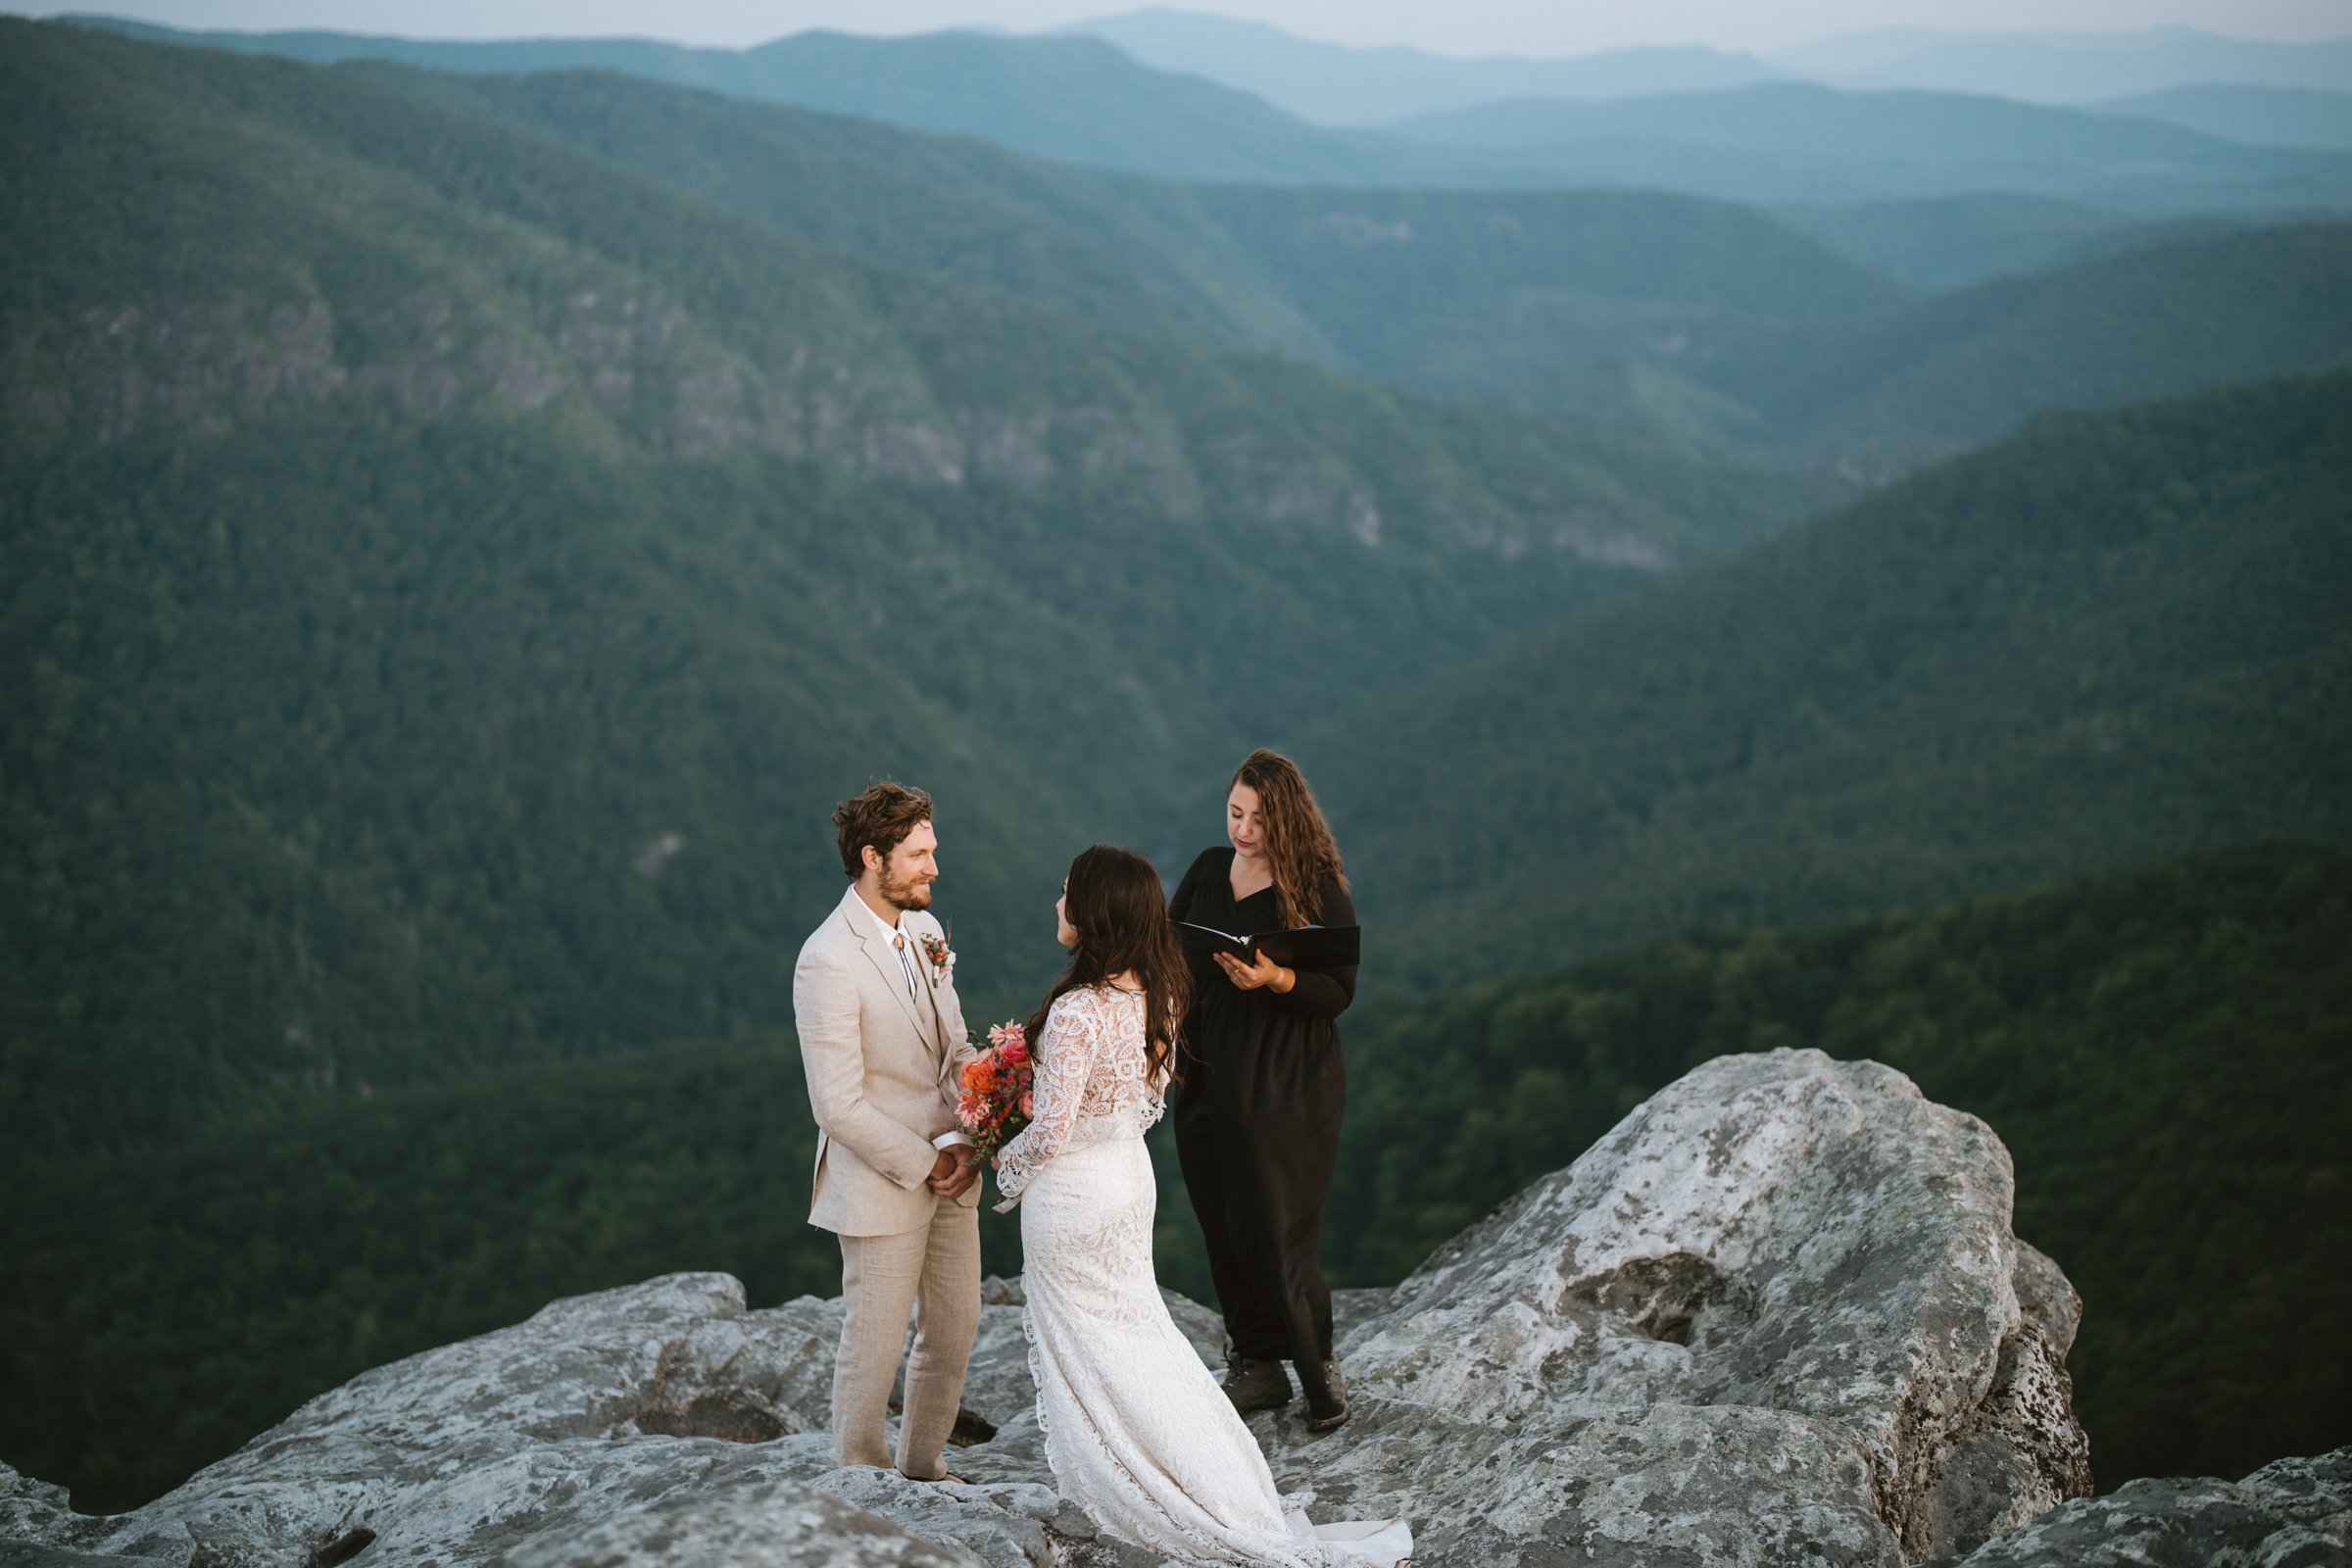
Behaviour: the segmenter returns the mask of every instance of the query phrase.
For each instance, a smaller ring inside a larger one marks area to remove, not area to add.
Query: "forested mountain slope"
[[[385,83],[456,108],[501,117],[696,189],[736,208],[891,266],[935,270],[1075,309],[1105,322],[1271,349],[1438,395],[1508,400],[1531,413],[1653,440],[1826,470],[1888,471],[2002,434],[2039,408],[2132,401],[2342,361],[2352,350],[2352,226],[2316,225],[2243,234],[2162,236],[2123,253],[1926,301],[1750,208],[1655,192],[1419,192],[1165,184],[1018,159],[981,144],[602,75],[466,76],[376,69]],[[2008,197],[1877,214],[1813,212],[1794,220],[1862,251],[1923,246],[1976,270],[2010,252],[2043,260],[2118,234],[2114,216]]]
[[[1366,972],[1432,989],[1693,927],[1816,921],[1943,901],[2056,874],[2267,835],[2352,834],[2352,539],[2344,500],[2352,480],[2352,375],[2339,371],[2100,414],[2044,416],[2009,442],[1913,477],[1857,506],[1538,635],[1410,695],[1382,721],[1333,734],[1311,762],[1360,879],[1357,901],[1376,943]]]
[[[1170,183],[1027,159],[968,138],[920,134],[861,120],[700,93],[597,72],[481,76],[352,66],[388,85],[457,109],[507,119],[889,266],[943,272],[1074,308],[1117,324],[1207,334],[1392,376],[1404,368],[1381,337],[1496,314],[1528,292],[1585,297],[1590,317],[1652,304],[1774,320],[1848,318],[1905,303],[1910,293],[1743,207],[1649,192],[1399,192]],[[1611,350],[1596,321],[1591,356]]]

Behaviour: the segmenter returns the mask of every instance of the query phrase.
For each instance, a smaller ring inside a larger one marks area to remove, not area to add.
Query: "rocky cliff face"
[[[1317,1516],[1402,1512],[1414,1520],[1421,1563],[1715,1565],[1968,1563],[1984,1568],[2079,1562],[2341,1562],[2352,1536],[2352,1454],[2274,1465],[2243,1482],[2141,1483],[2088,1502],[2087,1454],[2063,1366],[2080,1306],[2058,1268],[2008,1234],[2012,1178],[2005,1151],[1982,1122],[1927,1102],[1901,1074],[1806,1051],[1713,1061],[1658,1095],[1581,1159],[1508,1202],[1392,1291],[1344,1293],[1342,1348],[1359,1403],[1349,1427],[1312,1439],[1291,1411],[1252,1418],[1284,1489],[1312,1489]],[[823,1427],[839,1303],[806,1298],[754,1312],[726,1275],[679,1275],[550,1305],[524,1324],[363,1374],[150,1506],[113,1519],[74,1515],[63,1492],[0,1468],[0,1562],[313,1568],[327,1564],[949,1563],[1142,1565],[1054,1491],[1032,1414],[1017,1282],[992,1281],[967,1391],[961,1487],[834,1468]],[[1207,1357],[1218,1336],[1213,1313],[1171,1296],[1176,1317]],[[2092,1543],[2137,1543],[2102,1559]]]

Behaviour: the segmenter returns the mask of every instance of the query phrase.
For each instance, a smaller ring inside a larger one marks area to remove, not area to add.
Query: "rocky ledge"
[[[1530,1187],[1390,1291],[1344,1293],[1342,1345],[1359,1413],[1340,1433],[1310,1438],[1290,1411],[1251,1418],[1285,1491],[1312,1490],[1317,1517],[1403,1513],[1415,1523],[1418,1564],[1792,1565],[2343,1563],[2352,1535],[2352,1451],[2275,1464],[2242,1481],[2138,1482],[2096,1500],[2064,1363],[2081,1306],[2059,1268],[2009,1234],[2013,1178],[2005,1150],[1983,1122],[1928,1102],[1899,1072],[1786,1050],[1711,1061],[1654,1097],[1569,1168]],[[114,1518],[74,1515],[64,1492],[0,1467],[0,1563],[220,1568],[509,1564],[523,1568],[640,1564],[1145,1564],[1055,1493],[1032,1413],[1017,1283],[992,1280],[965,1397],[963,1487],[834,1467],[823,1428],[839,1302],[805,1298],[754,1312],[732,1277],[696,1273],[553,1303],[523,1324],[364,1373],[151,1505]],[[1217,1338],[1213,1314],[1173,1295],[1169,1305],[1206,1359]]]

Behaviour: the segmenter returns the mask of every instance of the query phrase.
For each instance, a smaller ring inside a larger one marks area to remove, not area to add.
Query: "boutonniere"
[[[933,965],[933,981],[935,985],[951,978],[956,956],[947,941],[937,934],[925,933],[919,939],[922,950]]]

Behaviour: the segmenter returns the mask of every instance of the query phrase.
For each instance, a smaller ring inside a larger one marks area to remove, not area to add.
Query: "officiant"
[[[1201,1231],[1227,1332],[1225,1392],[1240,1411],[1283,1407],[1294,1396],[1284,1362],[1296,1369],[1311,1431],[1331,1431],[1349,1415],[1345,1384],[1333,1352],[1332,1298],[1318,1261],[1324,1207],[1335,1167],[1345,1100],[1345,1074],[1337,1019],[1354,998],[1356,966],[1294,967],[1259,950],[1247,958],[1188,942],[1195,996],[1184,1033],[1188,1053],[1172,1111],[1180,1163]],[[1352,928],[1356,921],[1339,851],[1303,775],[1289,758],[1261,748],[1235,769],[1226,803],[1227,845],[1204,851],[1190,866],[1171,899],[1171,918],[1244,938],[1312,926]]]

